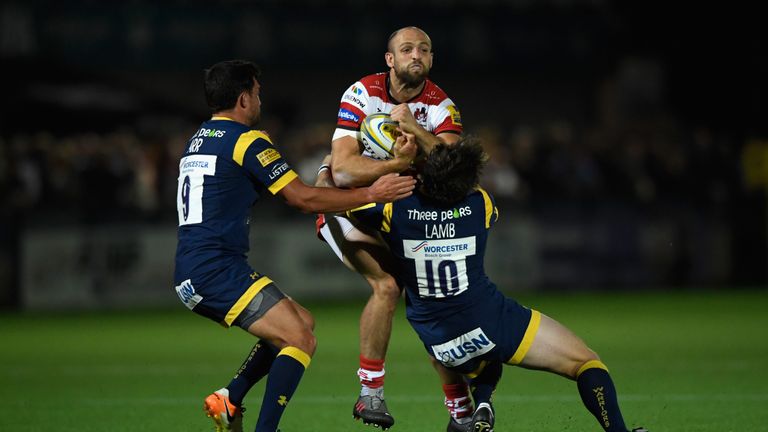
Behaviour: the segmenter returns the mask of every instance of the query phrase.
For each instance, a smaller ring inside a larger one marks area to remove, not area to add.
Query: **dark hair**
[[[260,75],[260,71],[257,65],[251,62],[243,60],[229,60],[217,63],[204,71],[204,85],[206,101],[209,108],[214,113],[230,109],[234,107],[240,94],[244,91],[249,91],[254,85],[254,79],[258,79]]]
[[[441,206],[450,206],[462,200],[473,190],[477,187],[481,173],[487,159],[487,155],[484,151],[478,139],[472,136],[465,136],[453,145],[438,144],[427,156],[421,169],[421,178],[422,182],[421,191],[432,201]]]

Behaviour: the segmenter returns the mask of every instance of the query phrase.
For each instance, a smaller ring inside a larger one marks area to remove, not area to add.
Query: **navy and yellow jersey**
[[[493,197],[479,188],[453,207],[447,208],[436,206],[418,193],[395,203],[371,204],[347,213],[367,226],[380,230],[392,253],[398,262],[396,279],[406,292],[406,313],[410,323],[421,339],[427,351],[446,366],[470,375],[481,367],[484,361],[499,361],[518,364],[527,351],[537,328],[531,327],[532,311],[505,297],[488,277],[484,269],[484,257],[489,230],[499,218]]]
[[[484,272],[484,256],[488,231],[498,218],[498,214],[493,197],[480,188],[455,206],[448,208],[437,207],[418,193],[395,203],[369,205],[347,213],[367,226],[379,229],[399,263],[397,279],[407,293],[409,320],[429,320],[446,316],[471,307],[475,299],[484,298],[496,292],[496,288]]]
[[[259,279],[247,263],[246,255],[249,249],[249,223],[250,209],[267,190],[274,195],[297,176],[273,145],[265,133],[224,117],[215,117],[204,123],[190,139],[179,165],[177,204],[179,226],[174,278],[180,297],[191,310],[202,303],[200,307],[210,309],[214,319],[223,318],[249,287]]]

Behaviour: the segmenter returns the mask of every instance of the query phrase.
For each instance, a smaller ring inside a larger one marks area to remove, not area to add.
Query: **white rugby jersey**
[[[393,107],[401,103],[393,99],[389,92],[389,75],[387,71],[367,76],[356,82],[344,92],[341,100],[336,129],[333,136],[333,140],[345,136],[351,136],[356,138],[362,122],[367,115],[378,113],[390,113]],[[427,79],[423,90],[415,97],[406,101],[417,122],[428,131],[436,135],[445,132],[461,134],[463,130],[460,112],[453,102],[444,91],[431,81]],[[369,156],[364,151],[363,155]]]

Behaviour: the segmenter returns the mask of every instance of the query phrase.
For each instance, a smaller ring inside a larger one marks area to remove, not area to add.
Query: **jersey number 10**
[[[405,257],[413,260],[420,297],[444,298],[457,295],[467,290],[469,285],[467,271],[466,257],[475,255],[475,237],[439,240],[403,240],[403,248]]]

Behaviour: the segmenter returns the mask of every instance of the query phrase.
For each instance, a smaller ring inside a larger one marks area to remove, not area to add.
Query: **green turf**
[[[226,383],[250,348],[253,339],[238,329],[226,330],[180,307],[171,311],[121,312],[90,314],[2,314],[0,327],[0,431],[207,431],[213,429],[201,411],[203,396]],[[768,431],[768,292],[717,292],[523,296],[520,301],[558,319],[579,334],[608,364],[620,393],[620,402],[629,425],[644,425],[652,431],[699,432]],[[358,303],[309,305],[317,320],[318,351],[280,426],[283,431],[373,431],[350,418],[357,390],[357,320],[362,304]],[[497,431],[601,431],[580,403],[574,383],[550,374],[507,367],[496,396]],[[387,401],[398,422],[392,431],[444,431],[447,418],[438,381],[427,362],[423,350],[399,308],[387,362]],[[253,428],[263,387],[260,383],[247,399],[246,431]]]

